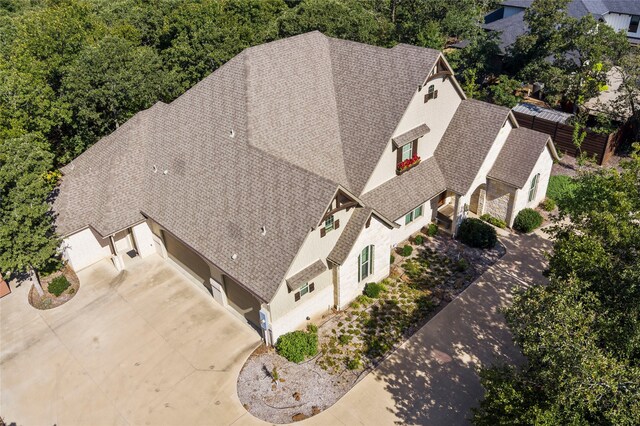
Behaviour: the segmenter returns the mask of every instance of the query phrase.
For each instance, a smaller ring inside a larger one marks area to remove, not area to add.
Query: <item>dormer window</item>
[[[409,143],[401,147],[401,161],[405,161],[411,159],[413,155],[413,143]]]
[[[335,224],[333,215],[331,215],[325,220],[324,225],[325,234],[335,229],[334,226]]]

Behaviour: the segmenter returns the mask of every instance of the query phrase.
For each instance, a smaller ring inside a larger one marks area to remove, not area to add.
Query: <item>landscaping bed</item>
[[[396,348],[412,335],[434,315],[502,256],[506,251],[499,242],[492,250],[470,248],[444,234],[431,237],[421,234],[423,242],[419,245],[414,240],[399,245],[393,257],[390,276],[381,282],[382,287],[369,285],[364,292],[374,296],[379,291],[377,299],[361,295],[345,310],[328,314],[318,328],[318,354],[299,364],[288,361],[271,348],[259,347],[247,361],[238,378],[238,395],[245,408],[254,416],[271,423],[286,423],[303,419],[316,414],[331,406]],[[413,249],[409,255],[402,256],[404,245],[410,245]]]
[[[41,310],[51,309],[61,305],[72,299],[77,293],[79,289],[79,280],[76,274],[69,266],[65,265],[62,270],[53,273],[41,279],[41,285],[45,294],[41,296],[33,285],[30,290],[28,298],[30,304],[34,307]],[[59,292],[59,295],[54,294]]]

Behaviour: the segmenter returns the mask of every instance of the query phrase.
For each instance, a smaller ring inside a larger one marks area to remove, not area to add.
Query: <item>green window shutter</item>
[[[373,274],[374,272],[375,251],[375,246],[371,244],[370,249],[370,274]]]
[[[421,217],[423,213],[423,206],[420,206],[416,208],[414,212],[414,217]]]
[[[412,215],[413,212],[411,212],[405,215],[405,225],[409,224],[413,220]]]
[[[361,257],[359,254],[358,259],[358,266],[357,264],[358,270],[358,282],[362,281],[361,280]]]

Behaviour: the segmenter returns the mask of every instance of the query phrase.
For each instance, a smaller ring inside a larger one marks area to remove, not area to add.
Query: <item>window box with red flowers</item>
[[[405,172],[416,166],[420,163],[421,159],[418,155],[414,155],[414,156],[397,164],[396,169],[396,175],[400,175]]]

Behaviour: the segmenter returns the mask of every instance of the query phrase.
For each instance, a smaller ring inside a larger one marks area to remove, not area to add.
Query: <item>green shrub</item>
[[[373,283],[367,283],[365,286],[364,291],[364,295],[365,295],[370,298],[374,298],[374,299],[379,297],[380,293],[387,289],[381,284],[371,282]]]
[[[502,220],[492,216],[488,214],[484,214],[479,218],[482,220],[502,229],[505,229],[507,225],[505,221]]]
[[[307,357],[314,356],[318,350],[318,337],[316,333],[300,331],[294,331],[285,334],[279,337],[276,343],[276,349],[278,353],[289,361],[299,363],[303,361]]]
[[[415,244],[420,245],[422,245],[424,240],[424,239],[422,235],[417,235],[414,239]]]
[[[432,223],[428,226],[427,231],[427,235],[431,237],[435,236],[436,235],[438,231],[438,227],[436,224]]]
[[[556,202],[552,199],[551,198],[547,198],[541,202],[540,205],[541,208],[548,212],[550,212],[554,210],[556,206]]]
[[[365,306],[371,303],[372,300],[370,298],[363,294],[356,296],[356,302],[360,304]]]
[[[318,330],[318,326],[312,323],[309,323],[306,328],[309,333],[316,333],[317,335]]]
[[[345,345],[349,343],[352,339],[352,336],[345,334],[341,334],[338,339],[341,345]]]
[[[355,356],[354,358],[349,358],[346,364],[347,368],[350,370],[355,370],[361,367],[361,361],[359,356]]]
[[[481,248],[493,248],[497,242],[497,237],[496,230],[492,227],[479,219],[473,218],[466,218],[461,223],[458,230],[458,239],[462,242],[472,247]]]
[[[456,265],[459,272],[460,271],[462,272],[469,268],[469,263],[464,258],[460,258],[457,263]]]
[[[401,252],[404,257],[410,256],[413,250],[412,246],[408,245],[406,245],[402,248]]]
[[[543,220],[542,216],[538,212],[533,209],[529,208],[525,208],[518,213],[514,221],[514,229],[526,233],[530,232],[537,228],[542,224]]]
[[[546,197],[552,199],[557,203],[561,203],[564,198],[571,195],[577,185],[574,179],[568,176],[564,175],[556,175],[550,177],[546,193]]]
[[[393,264],[395,260],[395,256],[394,255],[390,255],[390,264]]]
[[[63,275],[61,275],[56,277],[49,283],[48,288],[49,293],[56,295],[54,296],[59,296],[71,285],[67,278]]]

